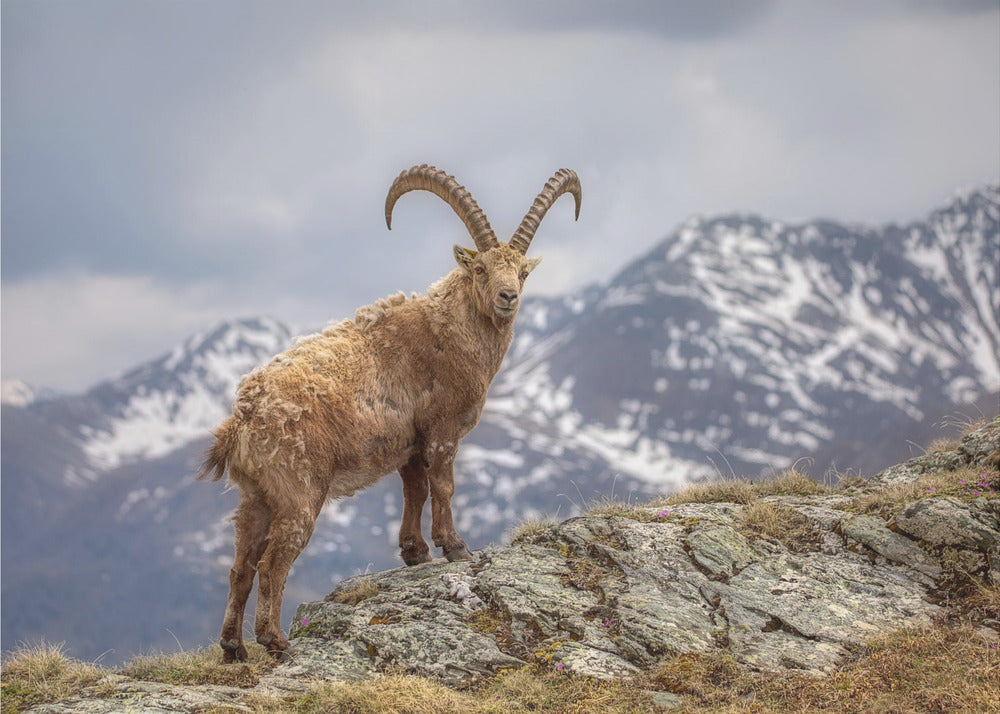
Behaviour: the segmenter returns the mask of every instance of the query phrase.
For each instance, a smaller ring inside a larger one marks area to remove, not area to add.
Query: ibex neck
[[[499,324],[479,311],[476,307],[471,280],[461,268],[454,270],[432,286],[428,292],[429,300],[442,306],[436,313],[441,319],[435,326],[435,332],[449,342],[477,364],[488,370],[490,380],[499,369],[513,336],[513,318]]]

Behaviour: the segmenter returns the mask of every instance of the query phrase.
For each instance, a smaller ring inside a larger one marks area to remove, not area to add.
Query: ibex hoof
[[[473,556],[471,552],[464,545],[459,548],[450,551],[446,551],[444,554],[448,561],[452,561],[471,560]]]
[[[431,562],[432,559],[428,551],[422,551],[424,552],[401,551],[401,556],[407,566],[412,566],[424,563]]]
[[[228,640],[224,639],[220,641],[220,645],[223,651],[223,663],[228,664],[236,662],[245,662],[248,658],[248,654],[246,649],[242,642],[238,639],[234,639]]]
[[[265,634],[257,637],[257,642],[263,646],[271,657],[277,661],[282,662],[291,660],[291,646],[288,640],[282,635]]]

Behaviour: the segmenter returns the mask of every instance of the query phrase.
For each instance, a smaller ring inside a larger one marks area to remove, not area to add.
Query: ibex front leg
[[[399,471],[403,484],[404,505],[399,535],[399,540],[401,557],[407,565],[417,565],[431,560],[428,547],[421,533],[421,522],[422,510],[429,494],[428,478],[422,456],[418,455],[413,456]]]
[[[444,556],[450,561],[469,560],[472,556],[465,543],[458,535],[454,526],[450,502],[454,492],[454,483],[453,464],[457,448],[457,441],[443,444],[433,444],[429,460],[428,478],[432,503],[432,539],[435,545],[442,548]]]

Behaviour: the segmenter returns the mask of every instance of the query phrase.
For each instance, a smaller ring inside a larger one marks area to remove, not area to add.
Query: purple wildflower
[[[670,515],[670,511],[667,507],[657,514],[657,518],[658,518],[662,519],[668,517]]]
[[[306,627],[308,623],[308,619],[307,618],[303,618],[301,622],[301,627]]]
[[[562,670],[564,669],[564,665],[561,663],[560,663],[556,665],[556,669],[561,671]]]

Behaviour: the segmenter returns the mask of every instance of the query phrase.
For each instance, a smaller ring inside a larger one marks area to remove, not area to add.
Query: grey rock
[[[696,564],[711,576],[728,577],[739,572],[754,560],[754,552],[747,539],[728,523],[710,523],[696,525],[687,536],[686,540],[692,558]]]
[[[552,654],[552,662],[556,667],[573,674],[598,679],[615,679],[634,676],[640,673],[641,669],[619,655],[578,642],[569,641],[561,644]]]
[[[840,523],[841,531],[845,536],[851,538],[891,561],[904,565],[908,565],[918,571],[935,579],[941,576],[943,569],[937,561],[909,539],[889,529],[884,521],[878,517],[860,514],[852,514],[843,518]]]
[[[933,546],[954,546],[959,548],[984,552],[995,550],[1000,546],[1000,524],[994,516],[984,510],[974,509],[954,497],[924,499],[907,505],[896,518],[896,527],[909,535]]]
[[[252,712],[252,708],[242,702],[247,692],[239,688],[205,685],[194,687],[131,680],[120,676],[114,676],[102,681],[103,688],[112,685],[115,693],[110,696],[94,696],[87,693],[59,702],[38,705],[29,710],[39,714],[120,714],[124,712],[139,714],[191,714],[213,709],[223,709],[228,712]]]
[[[653,693],[651,697],[652,704],[658,707],[662,710],[670,710],[678,708],[682,706],[684,701],[683,697],[675,693],[663,691]]]
[[[903,535],[893,533],[881,519],[837,510],[845,502],[799,497],[774,502],[799,510],[832,536],[835,527],[885,558],[879,562],[849,550],[792,554],[776,543],[749,540],[738,530],[742,507],[736,504],[691,504],[671,509],[671,517],[648,521],[617,517],[579,517],[545,531],[533,541],[484,549],[473,562],[430,564],[372,575],[379,593],[355,606],[326,602],[303,604],[296,617],[298,628],[306,620],[309,638],[361,643],[352,648],[341,645],[343,656],[321,675],[325,678],[345,677],[344,658],[357,660],[350,671],[378,670],[390,664],[453,684],[533,662],[596,678],[616,678],[644,669],[671,653],[704,652],[727,646],[740,662],[764,669],[800,669],[818,674],[833,670],[852,647],[879,633],[928,623],[939,609],[925,598],[939,573],[932,557]],[[456,582],[473,597],[455,598]]]
[[[301,636],[295,639],[290,662],[272,670],[262,678],[258,688],[266,693],[297,692],[306,691],[313,680],[355,681],[375,676],[378,671],[364,641],[358,638],[347,640],[342,638],[330,640],[305,636]]]
[[[928,624],[938,608],[924,600],[925,586],[897,567],[874,565],[865,558],[847,553],[839,556],[811,553],[807,555],[786,554],[755,562],[725,584],[718,584],[719,606],[727,618],[729,646],[738,660],[757,667],[769,669],[794,668],[821,674],[829,671],[841,661],[848,645],[861,645],[871,636],[900,628]]]

